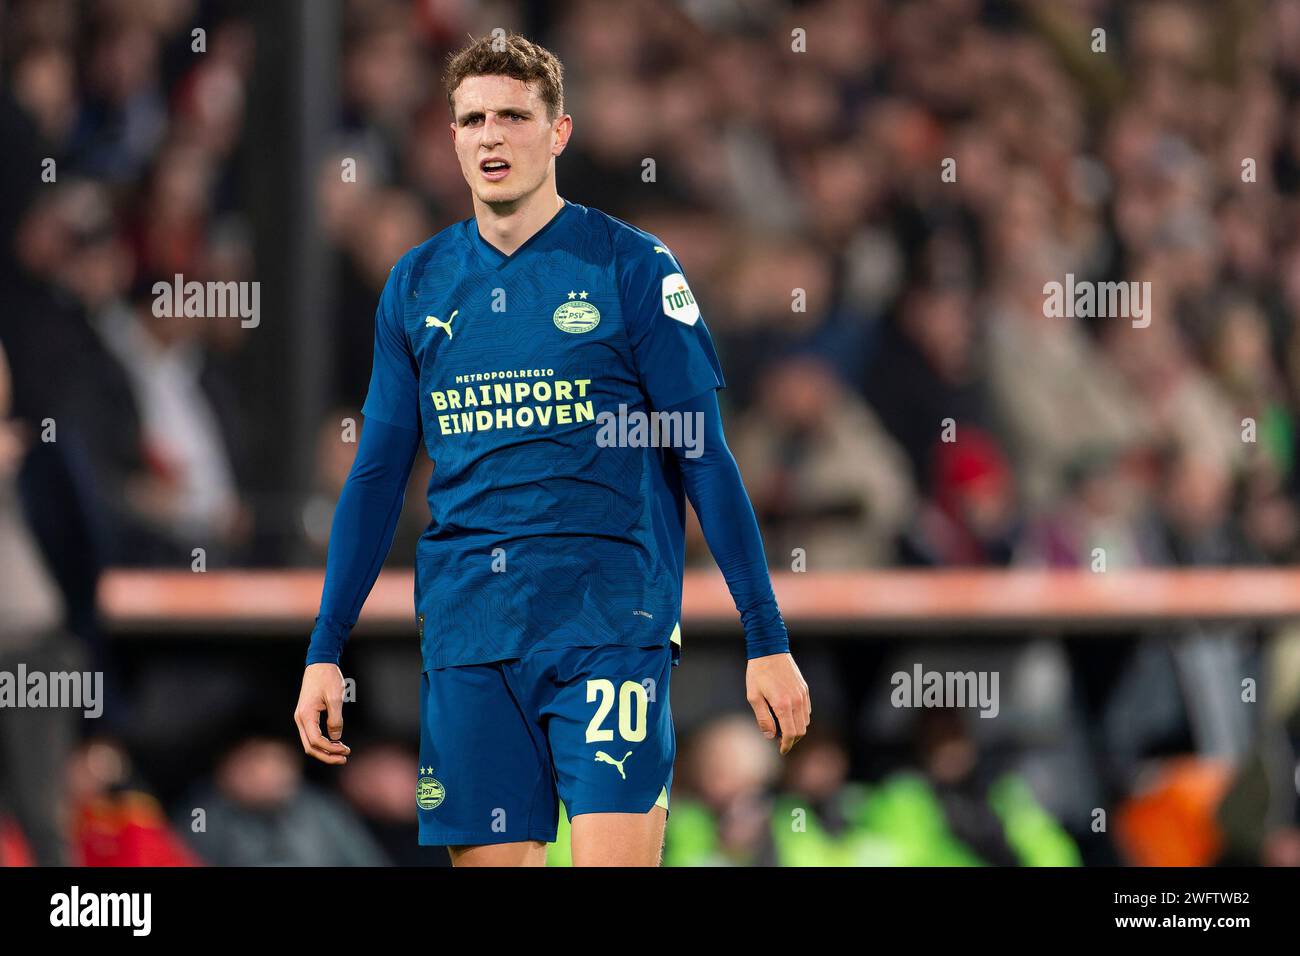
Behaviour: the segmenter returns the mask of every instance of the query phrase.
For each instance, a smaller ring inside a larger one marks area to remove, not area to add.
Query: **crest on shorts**
[[[420,767],[421,774],[417,786],[417,806],[424,810],[433,810],[442,803],[445,797],[445,788],[433,775],[433,768]]]

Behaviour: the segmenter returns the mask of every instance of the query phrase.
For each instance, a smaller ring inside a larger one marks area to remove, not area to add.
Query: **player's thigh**
[[[635,815],[644,817],[656,808],[667,809],[675,755],[675,738],[669,698],[671,651],[668,646],[648,648],[604,646],[592,648],[572,648],[555,651],[553,678],[555,689],[545,708],[548,735],[557,788],[573,824],[575,850],[584,832],[603,832],[618,821],[599,827],[581,820],[587,814]],[[654,824],[629,822],[627,826],[643,826],[653,836]]]
[[[667,815],[665,807],[655,805],[647,813],[621,813],[595,812],[578,815],[572,820],[571,829],[572,855],[573,866],[659,866],[661,859]]]
[[[510,867],[545,866],[546,860],[547,844],[540,841],[527,841],[514,843],[447,846],[454,867]]]

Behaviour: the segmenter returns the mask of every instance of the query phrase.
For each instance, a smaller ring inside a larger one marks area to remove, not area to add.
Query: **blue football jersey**
[[[481,238],[474,217],[452,225],[405,255],[393,269],[377,309],[374,362],[364,415],[420,432],[434,467],[428,490],[431,520],[416,547],[415,594],[424,669],[515,659],[534,646],[661,645],[678,640],[684,549],[684,496],[674,450],[641,442],[609,443],[611,420],[660,410],[726,385],[713,344],[680,265],[657,238],[605,213],[567,201],[548,223],[508,257]]]

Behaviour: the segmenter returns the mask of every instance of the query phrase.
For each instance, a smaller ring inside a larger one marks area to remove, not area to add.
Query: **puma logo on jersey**
[[[449,317],[445,322],[432,315],[426,316],[426,327],[437,327],[443,329],[447,334],[449,339],[453,338],[452,326],[451,324],[459,310],[458,309],[453,311]]]
[[[616,767],[622,779],[626,780],[626,775],[623,768],[623,763],[631,756],[632,751],[627,752],[622,760],[616,760],[602,750],[595,753],[595,762],[601,762],[608,763]]]

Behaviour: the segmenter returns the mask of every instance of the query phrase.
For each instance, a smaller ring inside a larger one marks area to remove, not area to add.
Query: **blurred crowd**
[[[247,171],[281,145],[247,120],[253,104],[285,92],[256,88],[258,5],[214,0],[11,0],[0,35],[0,337],[10,370],[0,454],[7,505],[0,560],[20,569],[44,552],[46,581],[12,577],[0,654],[103,654],[84,578],[98,565],[189,566],[199,544],[210,566],[322,562],[332,509],[356,448],[339,434],[365,397],[375,303],[394,260],[473,209],[451,147],[440,68],[448,52],[499,24],[529,29],[562,59],[574,137],[558,164],[559,193],[657,234],[685,266],[726,369],[725,420],[776,570],[800,550],[810,571],[904,565],[1103,567],[1293,563],[1300,554],[1296,453],[1300,342],[1300,0],[1236,3],[1189,0],[855,0],[669,4],[584,0],[543,4],[348,0],[339,4],[338,109],[329,151],[307,172],[329,256],[323,414],[295,421],[257,329],[151,312],[156,280],[271,281],[253,229]],[[1222,674],[1300,674],[1299,638],[1240,627],[1157,641],[1048,641],[1001,650],[937,643],[809,654],[839,732],[808,740],[782,770],[697,679],[667,849],[668,863],[1300,862],[1295,797],[1276,781],[1293,767],[1300,679],[1276,680],[1265,719],[1242,718]],[[196,780],[155,800],[123,744],[106,739],[75,746],[67,727],[46,729],[69,760],[73,858],[263,863],[438,862],[413,850],[409,734],[392,725],[334,794],[301,777],[300,757],[266,732],[241,735]],[[879,691],[881,677],[918,657],[1016,674],[997,734],[948,712],[900,723]],[[1149,282],[1148,319],[1048,315],[1046,283]],[[319,436],[306,487],[265,487],[289,431]],[[424,523],[428,461],[418,465],[390,563],[409,564]],[[0,832],[0,852],[54,860],[48,820]],[[693,667],[707,675],[736,665],[699,647]],[[0,735],[0,785],[23,748]],[[236,838],[205,841],[194,809]],[[1089,809],[1122,804],[1124,811],[1099,831]],[[701,535],[691,527],[691,561],[709,564]],[[38,818],[39,794],[9,798]]]
[[[630,220],[661,237],[687,267],[726,367],[729,429],[776,567],[803,548],[811,569],[1032,564],[1087,567],[1100,547],[1109,566],[1291,562],[1297,553],[1295,448],[1300,236],[1300,8],[1295,4],[1029,2],[845,0],[800,6],[704,7],[699,19],[637,3],[615,18],[599,3],[559,5],[547,36],[568,66],[565,91],[576,132],[557,169],[561,194]],[[373,0],[348,5],[339,156],[360,157],[363,187],[339,180],[337,155],[320,164],[322,204],[340,263],[338,400],[346,409],[366,387],[367,312],[397,255],[443,225],[472,214],[449,142],[436,66],[461,35],[444,21],[415,17],[405,5]],[[1146,319],[1047,317],[1045,283],[1078,280],[1150,282]],[[793,31],[806,30],[807,52],[792,51]],[[644,158],[654,159],[654,182],[641,181]],[[692,537],[696,560],[708,561],[699,535]]]
[[[723,357],[729,429],[776,567],[802,547],[813,570],[891,565],[1088,565],[1100,547],[1109,566],[1291,562],[1297,555],[1296,393],[1300,371],[1300,137],[1300,6],[1290,0],[1262,4],[977,0],[829,0],[799,7],[701,5],[695,16],[649,4],[554,4],[539,27],[563,61],[575,135],[558,165],[561,195],[611,212],[661,236],[685,265]],[[484,16],[469,5],[352,0],[341,7],[340,99],[331,148],[313,172],[319,225],[331,251],[327,398],[320,422],[289,421],[290,408],[249,398],[277,382],[253,360],[259,336],[233,322],[155,318],[151,286],[160,279],[236,280],[257,278],[244,169],[268,148],[245,123],[256,46],[253,14],[239,3],[17,1],[7,12],[1,109],[8,143],[0,204],[6,240],[3,335],[15,373],[15,416],[62,423],[92,471],[107,560],[115,564],[184,564],[199,539],[215,561],[263,565],[319,556],[352,446],[337,437],[365,394],[375,300],[399,255],[472,210],[451,146],[439,65]],[[1145,321],[1047,315],[1044,284],[1067,278],[1150,283]],[[251,480],[277,460],[285,428],[321,434],[311,487],[267,490]],[[415,493],[405,523],[408,540],[424,523]],[[275,523],[288,500],[301,520]]]
[[[253,50],[251,26],[239,20],[206,21],[205,54],[191,53],[194,3],[53,3],[8,4],[4,30],[4,81],[0,91],[0,124],[7,144],[0,196],[0,225],[6,249],[0,269],[0,335],[13,371],[13,414],[36,433],[48,428],[73,467],[94,478],[82,483],[102,561],[115,564],[188,565],[193,547],[202,545],[214,561],[237,555],[250,536],[252,515],[243,486],[257,463],[247,442],[250,400],[240,393],[237,366],[247,339],[238,324],[154,315],[154,283],[181,275],[200,282],[253,278],[252,241],[243,215],[234,161]]]

